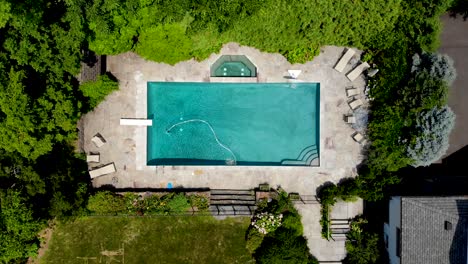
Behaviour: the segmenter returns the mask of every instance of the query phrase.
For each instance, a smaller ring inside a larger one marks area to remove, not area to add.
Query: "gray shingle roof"
[[[468,214],[468,197],[402,197],[402,216],[401,235],[402,241],[401,264],[467,264]],[[445,221],[449,221],[452,225],[452,230],[445,230]]]

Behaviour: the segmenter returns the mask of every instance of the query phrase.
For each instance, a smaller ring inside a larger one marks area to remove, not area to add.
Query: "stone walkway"
[[[120,89],[107,97],[94,111],[89,113],[82,118],[82,145],[86,152],[99,152],[101,156],[101,163],[92,166],[114,162],[118,172],[92,180],[95,187],[111,184],[118,188],[166,188],[169,182],[175,187],[194,188],[207,187],[215,189],[251,189],[262,183],[269,183],[272,187],[279,186],[289,192],[297,192],[303,195],[315,195],[317,187],[328,181],[337,182],[343,178],[356,176],[356,166],[362,161],[361,146],[350,137],[354,130],[343,121],[343,116],[351,111],[347,103],[345,87],[352,85],[359,89],[362,95],[365,82],[362,76],[351,83],[346,77],[346,73],[353,69],[349,64],[342,74],[333,69],[344,49],[339,47],[323,47],[320,55],[310,62],[291,65],[285,58],[278,54],[263,53],[253,48],[240,46],[234,42],[224,45],[219,54],[213,54],[206,60],[199,62],[192,60],[179,63],[174,66],[147,61],[132,53],[128,53],[107,57],[107,70],[117,77],[120,83]],[[259,82],[319,82],[321,86],[320,97],[320,167],[265,167],[243,166],[146,166],[146,129],[119,125],[120,118],[146,118],[146,83],[152,81],[209,82],[210,65],[221,55],[245,55],[257,66]],[[335,246],[341,248],[339,253],[329,249],[329,243],[320,238],[319,208],[301,208],[306,232],[312,252],[319,260],[335,260],[343,255],[344,247],[340,244]],[[100,133],[108,143],[98,149],[90,140],[96,133]],[[298,81],[286,78],[288,69],[303,70]]]

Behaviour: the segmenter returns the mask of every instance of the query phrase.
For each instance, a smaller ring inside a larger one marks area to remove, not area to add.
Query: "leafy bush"
[[[126,207],[125,200],[120,196],[118,196],[109,191],[101,191],[89,197],[88,202],[87,209],[94,213],[99,214],[116,214],[125,211]]]
[[[171,194],[164,196],[162,199],[162,205],[164,205],[166,209],[166,212],[172,214],[176,214],[186,212],[190,207],[189,201],[188,200],[184,194]]]
[[[347,251],[347,255],[343,262],[343,263],[348,264],[367,264],[380,263],[379,235],[365,230],[365,225],[367,221],[361,218],[357,218],[351,223],[350,227],[350,231],[347,235],[347,240],[345,246]]]
[[[408,113],[416,113],[436,107],[441,107],[446,104],[448,95],[448,85],[442,80],[432,76],[426,71],[422,71],[417,73],[415,77],[410,79],[410,80],[406,86],[400,89],[399,93],[401,97],[397,99],[398,111],[403,111],[403,114],[406,114],[408,119],[412,119],[412,115],[407,116]]]
[[[108,74],[98,76],[98,78],[94,83],[93,81],[84,83],[80,85],[80,89],[84,96],[88,98],[89,110],[91,110],[96,107],[99,103],[105,99],[105,97],[113,91],[118,90],[118,81],[112,76]]]
[[[146,197],[143,201],[143,208],[144,214],[163,214],[165,209],[165,208],[162,204],[161,198],[157,195],[152,195],[148,197]]]
[[[309,249],[307,245],[307,241],[304,237],[295,235],[294,231],[280,227],[272,236],[265,237],[260,247],[256,251],[254,255],[257,263],[262,264],[262,263],[269,264],[285,264],[289,263],[294,264],[300,264],[319,263],[309,254]]]
[[[333,205],[336,203],[336,199],[340,190],[338,188],[334,183],[328,182],[324,184],[323,184],[319,190],[318,189],[317,195],[319,199],[321,204]]]
[[[209,200],[206,196],[200,195],[190,195],[189,197],[190,205],[194,208],[195,208],[199,211],[207,211],[209,208]]]
[[[139,41],[135,49],[138,54],[147,59],[159,62],[165,62],[172,65],[184,60],[187,60],[191,58],[190,52],[192,45],[191,39],[185,35],[185,26],[180,24],[174,24],[159,25],[155,27],[150,27],[143,30],[139,38]]]
[[[414,143],[407,147],[408,156],[414,160],[412,164],[414,167],[423,166],[427,166],[441,158],[445,153],[449,146],[449,135],[454,126],[455,120],[455,115],[448,106],[441,108],[435,108],[420,115],[417,121],[416,128],[419,133]]]
[[[320,53],[320,49],[316,47],[309,47],[303,48],[305,47],[301,47],[299,48],[295,48],[291,50],[288,51],[284,54],[288,61],[292,63],[292,64],[297,63],[306,63],[306,62],[311,60]]]
[[[252,254],[254,254],[254,253],[261,244],[264,238],[264,235],[259,232],[256,228],[249,228],[247,236],[246,247],[248,251]]]
[[[138,194],[134,193],[125,193],[122,199],[124,200],[126,207],[126,213],[133,214],[137,214],[139,211],[140,213],[145,209],[143,201]]]
[[[256,214],[253,218],[251,225],[255,228],[262,234],[267,235],[265,234],[275,231],[280,225],[281,227],[281,223],[283,216],[282,214],[276,215],[270,213],[264,212],[262,213]]]
[[[303,226],[301,221],[301,217],[298,213],[294,213],[288,212],[283,215],[283,218],[281,226],[286,229],[292,230],[296,236],[302,236],[303,234]]]

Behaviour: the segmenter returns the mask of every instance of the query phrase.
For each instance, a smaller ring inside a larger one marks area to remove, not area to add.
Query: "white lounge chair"
[[[86,157],[86,161],[89,162],[99,162],[100,160],[100,154],[88,154]]]
[[[110,163],[102,167],[95,168],[89,171],[89,172],[91,179],[115,172],[116,171],[114,163]]]
[[[358,108],[363,104],[361,100],[360,99],[356,99],[350,102],[349,103],[350,108],[353,110],[357,109]]]
[[[97,147],[99,148],[103,146],[106,142],[104,138],[99,133],[95,135],[91,140],[96,146]]]
[[[337,70],[339,72],[343,72],[346,66],[352,57],[355,53],[355,51],[349,48],[346,52],[341,58],[337,64],[336,63],[335,70]]]
[[[356,142],[360,143],[364,140],[364,136],[358,132],[355,132],[352,136],[352,137]]]
[[[348,79],[352,81],[354,81],[361,73],[369,68],[370,68],[370,66],[367,62],[363,62],[350,72],[347,76]]]
[[[129,126],[152,126],[152,119],[137,119],[121,118],[120,121],[120,125]]]
[[[346,123],[350,124],[354,124],[356,121],[355,116],[351,115],[347,116],[345,116],[345,119]]]
[[[347,97],[352,97],[358,95],[359,93],[358,89],[354,88],[347,88],[346,91]]]

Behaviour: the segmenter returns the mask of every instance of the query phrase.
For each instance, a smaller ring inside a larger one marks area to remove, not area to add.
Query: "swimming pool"
[[[286,166],[319,166],[319,104],[320,85],[316,83],[188,83],[166,82],[149,82],[147,91],[148,105],[148,118],[153,120],[153,125],[147,130],[147,165],[249,165]]]

